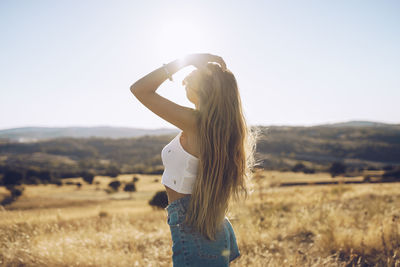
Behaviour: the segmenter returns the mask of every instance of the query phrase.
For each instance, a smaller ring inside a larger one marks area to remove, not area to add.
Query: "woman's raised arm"
[[[137,81],[130,87],[131,91],[140,102],[158,116],[174,125],[184,131],[193,131],[196,127],[196,122],[194,110],[188,107],[182,106],[156,93],[157,88],[167,79],[182,68],[191,65],[199,68],[210,62],[217,62],[225,69],[225,64],[221,57],[216,56],[209,54],[190,54],[181,59],[175,60],[153,71]]]
[[[183,59],[177,59],[153,71],[140,79],[131,85],[130,89],[132,93],[136,96],[137,94],[146,93],[154,93],[157,89],[167,78],[171,76],[182,68],[187,66]],[[168,76],[167,71],[169,74]]]
[[[160,85],[168,78],[184,67],[191,65],[195,66],[197,68],[201,68],[209,62],[215,62],[221,65],[222,69],[226,69],[226,65],[224,61],[221,57],[215,55],[204,53],[199,53],[195,54],[190,54],[180,59],[177,59],[157,69],[143,77],[134,83],[130,88],[131,92],[136,96],[136,94],[151,92],[155,92]]]

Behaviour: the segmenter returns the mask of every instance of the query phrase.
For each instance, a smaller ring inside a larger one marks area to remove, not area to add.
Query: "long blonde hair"
[[[252,172],[255,164],[254,156],[257,136],[257,129],[248,127],[242,110],[242,105],[236,79],[230,70],[222,70],[218,64],[208,63],[205,68],[195,70],[185,77],[182,83],[196,91],[198,98],[199,104],[196,110],[198,130],[198,144],[200,149],[198,174],[194,185],[185,223],[191,226],[195,231],[199,232],[209,240],[215,240],[215,236],[223,222],[228,210],[230,200],[240,201],[242,194],[247,199],[249,192],[248,187],[251,183]]]

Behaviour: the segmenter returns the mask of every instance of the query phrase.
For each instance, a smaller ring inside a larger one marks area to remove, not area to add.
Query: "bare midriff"
[[[168,204],[169,204],[178,199],[188,195],[192,195],[190,194],[186,194],[180,193],[166,186],[165,186],[168,198]]]

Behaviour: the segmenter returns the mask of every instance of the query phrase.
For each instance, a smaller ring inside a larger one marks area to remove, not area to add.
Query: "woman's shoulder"
[[[185,117],[185,121],[188,122],[184,124],[185,127],[183,128],[179,127],[179,128],[182,132],[183,135],[193,135],[197,133],[198,117],[198,110],[192,108],[186,107],[185,106],[186,109],[184,117]]]
[[[179,139],[180,142],[182,147],[191,154],[198,158],[199,154],[199,135],[195,128],[190,130],[188,130],[182,131],[180,136]]]

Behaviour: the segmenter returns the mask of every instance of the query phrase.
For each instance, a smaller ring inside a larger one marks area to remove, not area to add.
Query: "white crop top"
[[[193,186],[197,176],[197,171],[199,159],[185,151],[182,146],[180,142],[180,137],[182,133],[181,131],[175,138],[162,149],[161,156],[164,167],[164,171],[162,175],[161,183],[174,190],[180,193],[187,194],[191,194]]]

